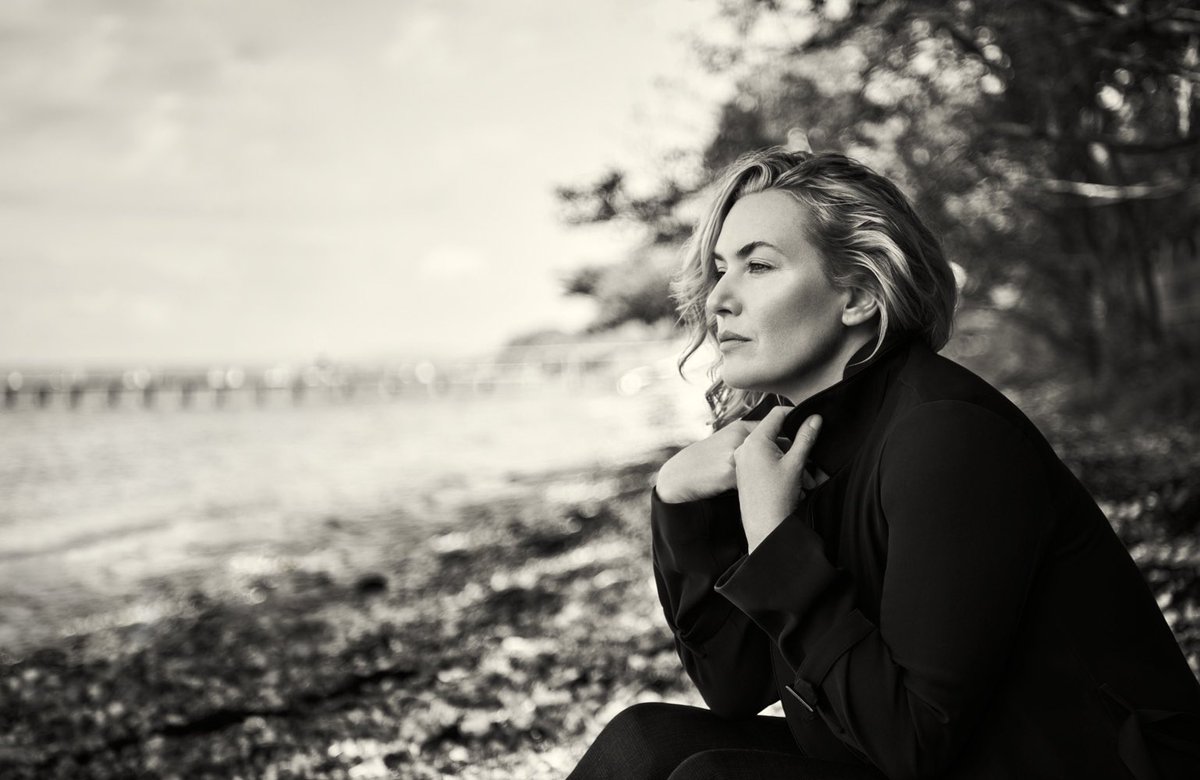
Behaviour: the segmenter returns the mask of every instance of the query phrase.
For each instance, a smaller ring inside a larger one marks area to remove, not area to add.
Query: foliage
[[[630,220],[645,223],[654,242],[674,236],[679,218],[721,167],[751,148],[785,143],[851,154],[899,182],[968,274],[966,301],[971,306],[997,310],[1056,351],[1062,364],[1085,368],[1102,379],[1138,360],[1179,359],[1198,323],[1179,320],[1161,299],[1162,286],[1182,267],[1199,264],[1200,132],[1193,121],[1200,77],[1200,10],[1163,0],[1104,2],[984,0],[830,3],[801,0],[749,0],[722,7],[735,42],[701,44],[707,67],[737,80],[737,94],[719,109],[715,132],[701,151],[693,177],[670,177],[657,192],[629,199],[618,171],[587,187],[561,191],[576,221]]]
[[[612,328],[627,322],[638,322],[649,324],[674,318],[675,312],[670,296],[669,283],[675,267],[676,255],[669,247],[651,246],[641,248],[623,261],[605,266],[587,266],[577,271],[565,281],[566,293],[593,297],[600,306],[592,327],[593,331]]]

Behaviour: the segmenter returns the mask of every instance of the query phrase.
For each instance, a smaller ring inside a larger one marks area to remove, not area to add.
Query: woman
[[[707,339],[721,351],[720,378],[708,392],[717,432],[679,452],[661,468],[652,500],[653,559],[659,594],[682,661],[710,709],[661,704],[637,705],[616,716],[594,743],[571,777],[1022,778],[1200,778],[1200,688],[1136,567],[1094,502],[1025,415],[982,379],[936,353],[949,338],[956,296],[954,277],[937,241],[893,184],[845,156],[770,150],[740,159],[723,177],[715,202],[696,230],[675,292],[693,336],[687,358]],[[781,698],[786,719],[755,715]]]

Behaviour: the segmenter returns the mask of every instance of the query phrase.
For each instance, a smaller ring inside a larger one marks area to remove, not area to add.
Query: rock
[[[388,581],[387,577],[380,573],[372,572],[363,575],[359,577],[355,584],[355,592],[362,596],[374,596],[384,593],[388,588]]]

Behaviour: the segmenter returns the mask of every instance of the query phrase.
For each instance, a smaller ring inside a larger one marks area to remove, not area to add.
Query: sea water
[[[415,540],[431,532],[439,504],[483,494],[517,475],[629,461],[704,434],[702,392],[695,385],[658,378],[650,386],[601,384],[574,388],[563,385],[504,388],[494,392],[282,403],[102,408],[28,408],[0,411],[0,650],[23,647],[93,626],[136,621],[156,591],[176,593],[226,570],[266,565],[283,553],[316,555],[316,533],[331,524],[386,523],[388,538]]]

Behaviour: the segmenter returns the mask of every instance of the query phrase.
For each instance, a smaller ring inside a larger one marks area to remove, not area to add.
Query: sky
[[[149,365],[391,357],[480,353],[531,329],[581,327],[592,313],[589,301],[563,297],[560,278],[573,267],[619,259],[635,238],[626,231],[566,226],[553,196],[556,185],[584,183],[617,164],[651,175],[664,149],[698,140],[708,130],[721,86],[705,79],[690,50],[688,37],[714,21],[716,3],[699,0],[545,0],[331,3],[318,0],[130,0],[119,2],[4,0],[0,16],[0,366]]]

